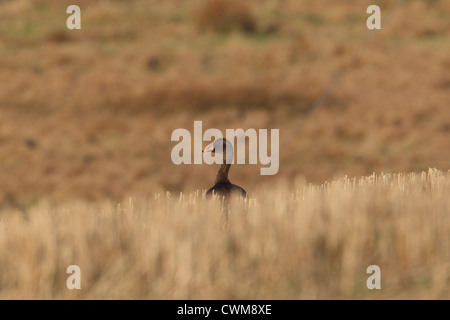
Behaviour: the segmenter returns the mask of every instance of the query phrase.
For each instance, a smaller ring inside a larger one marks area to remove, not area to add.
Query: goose
[[[232,195],[239,195],[243,197],[247,197],[247,192],[241,187],[230,182],[228,175],[233,157],[233,148],[230,142],[227,139],[221,138],[216,140],[205,148],[202,152],[223,153],[223,161],[217,173],[213,186],[207,191],[206,196],[210,196],[213,194],[228,197]]]

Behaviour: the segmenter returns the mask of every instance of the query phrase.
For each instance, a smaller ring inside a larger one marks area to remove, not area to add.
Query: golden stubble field
[[[450,196],[450,174],[432,169],[418,174],[373,175],[357,179],[342,178],[316,187],[298,180],[294,188],[281,184],[273,188],[261,189],[247,200],[237,199],[228,203],[225,210],[220,199],[205,200],[202,192],[187,194],[159,194],[147,199],[129,199],[119,204],[109,202],[90,205],[79,203],[58,207],[41,204],[26,214],[13,211],[3,213],[0,222],[0,298],[53,299],[289,299],[450,299]],[[69,290],[66,286],[68,265],[79,265],[81,272],[81,290]],[[381,289],[368,290],[366,268],[372,264],[380,267]],[[224,212],[228,213],[228,223],[224,222]]]

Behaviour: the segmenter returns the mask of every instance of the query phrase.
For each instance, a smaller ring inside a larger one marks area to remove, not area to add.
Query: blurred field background
[[[67,253],[56,247],[52,252],[64,255],[58,260],[77,252],[86,258],[92,254],[83,244],[91,235],[87,230],[69,232],[52,210],[64,210],[67,203],[78,203],[76,213],[98,212],[96,205],[114,206],[128,198],[153,199],[156,193],[186,194],[210,188],[218,167],[205,165],[173,165],[169,156],[174,143],[169,140],[173,129],[184,128],[193,131],[193,120],[203,120],[203,128],[280,129],[280,170],[276,176],[259,176],[260,165],[232,165],[229,180],[242,186],[255,198],[266,187],[280,184],[295,187],[297,179],[320,186],[326,181],[382,173],[420,172],[437,167],[445,176],[450,166],[450,2],[443,0],[405,0],[397,7],[397,1],[235,0],[185,1],[180,0],[76,1],[82,11],[82,30],[68,30],[66,9],[71,3],[63,1],[0,0],[0,215],[18,220],[14,230],[29,230],[21,241],[3,237],[3,248],[10,247],[8,241],[20,241],[11,247],[28,252],[31,239],[56,226],[56,233],[67,232],[81,242],[81,247]],[[448,297],[448,292],[433,286],[445,278],[444,247],[433,240],[433,232],[448,238],[448,203],[441,195],[448,191],[448,179],[437,204],[433,196],[425,196],[426,205],[417,200],[416,220],[424,222],[419,213],[437,212],[431,225],[423,225],[435,266],[425,272],[425,281],[433,288],[414,297]],[[168,283],[161,283],[160,292],[128,291],[130,297],[206,297],[187,284],[178,292],[168,293]],[[380,5],[382,12],[382,30],[370,32],[366,27],[366,9],[371,4]],[[309,297],[358,297],[341,283],[327,296],[318,283]],[[303,123],[308,111],[329,87],[332,80],[342,69],[347,71],[316,111]],[[191,232],[211,232],[209,219],[203,225],[195,219],[180,229],[178,241]],[[65,297],[58,288],[33,287],[27,297]],[[225,288],[216,297],[271,297],[269,292],[230,291]],[[294,232],[299,225],[278,220],[273,234]],[[274,297],[307,297],[306,291],[290,293],[280,283],[280,291],[271,291]],[[121,225],[124,221],[109,208],[106,225]],[[378,213],[389,212],[395,193],[381,202]],[[29,288],[26,278],[20,287],[3,277],[2,288]],[[103,288],[97,294],[79,293],[85,297],[110,297]],[[247,285],[272,277],[270,271],[259,270],[262,276]],[[44,219],[43,224],[25,224],[21,219]],[[263,225],[249,236],[266,237]],[[413,296],[399,289],[387,297]],[[92,226],[103,218],[91,217],[83,222]],[[378,250],[384,245],[370,238],[369,244]],[[24,296],[23,291],[18,290],[0,296]],[[438,267],[438,281],[427,278]],[[224,235],[215,248],[228,245]],[[102,259],[91,277],[106,265]],[[279,244],[291,245],[294,240],[288,237]],[[126,234],[140,231],[125,225]],[[400,204],[407,206],[410,197],[403,196]],[[382,223],[382,228],[390,225],[389,214]],[[131,239],[131,245],[152,238]],[[121,239],[111,239],[113,245],[122,246]],[[100,228],[91,236],[103,238]],[[242,271],[253,270],[250,260]],[[291,254],[288,248],[282,247],[280,254]],[[363,216],[364,224],[375,218]],[[268,202],[280,204],[275,196]],[[348,264],[354,269],[359,260]],[[197,211],[187,206],[186,213]],[[407,254],[419,255],[420,249]],[[176,237],[173,230],[166,237]]]
[[[392,13],[395,1],[379,1],[383,18],[392,15],[389,22],[382,20],[382,31],[368,31],[366,10],[371,1],[212,1],[213,5],[199,1],[77,1],[82,11],[82,30],[66,30],[66,1],[0,1],[0,205],[27,208],[44,197],[59,202],[74,198],[86,200],[122,199],[127,196],[148,196],[157,191],[192,191],[210,187],[217,169],[214,165],[174,166],[169,158],[174,143],[170,141],[171,132],[178,127],[193,130],[193,120],[203,120],[203,128],[273,128],[280,129],[280,141],[288,139],[280,153],[280,171],[276,176],[259,178],[258,185],[300,175],[312,182],[321,183],[334,177],[368,175],[374,172],[405,172],[426,170],[430,167],[448,169],[450,156],[450,3],[446,1],[406,1]],[[326,89],[334,75],[348,64],[357,50],[361,47],[372,32],[380,33],[334,89],[322,107],[296,132],[305,112]],[[230,179],[246,188],[259,174],[260,165],[236,165],[231,168]]]

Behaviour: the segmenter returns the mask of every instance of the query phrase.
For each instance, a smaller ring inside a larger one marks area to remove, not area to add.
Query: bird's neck
[[[219,169],[217,175],[216,174],[215,184],[220,183],[229,183],[228,174],[231,164],[229,164],[223,163]]]

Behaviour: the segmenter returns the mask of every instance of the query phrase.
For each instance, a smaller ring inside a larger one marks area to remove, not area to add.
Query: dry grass
[[[228,228],[223,227],[219,200],[205,201],[202,193],[159,195],[146,199],[129,199],[122,204],[106,203],[95,205],[77,204],[55,207],[43,204],[32,209],[24,215],[14,211],[3,212],[0,218],[0,298],[71,298],[104,299],[108,298],[193,299],[311,299],[319,298],[386,299],[449,299],[450,275],[450,197],[450,174],[431,169],[421,174],[372,175],[358,179],[343,178],[320,186],[312,186],[298,180],[292,188],[284,184],[254,193],[248,201],[237,200],[230,203]],[[72,264],[80,265],[82,290],[69,291],[66,287],[66,267]],[[373,263],[381,267],[381,290],[367,290],[366,285],[366,268]]]
[[[174,166],[170,160],[170,133],[179,127],[192,130],[193,120],[203,120],[204,128],[279,128],[283,147],[280,153],[280,172],[274,177],[263,177],[258,183],[271,183],[300,175],[317,184],[344,175],[366,175],[372,172],[399,172],[420,171],[434,166],[445,171],[449,166],[450,152],[449,78],[450,9],[447,1],[405,1],[400,10],[393,12],[392,1],[380,1],[383,17],[392,14],[391,23],[385,21],[376,41],[371,44],[321,108],[306,124],[300,132],[295,131],[305,113],[327,86],[335,73],[348,63],[370,34],[365,25],[367,3],[353,1],[329,1],[326,6],[317,1],[305,0],[221,1],[79,1],[82,11],[82,30],[70,31],[65,28],[66,4],[47,0],[0,1],[0,207],[25,210],[45,198],[55,202],[79,199],[85,201],[117,200],[129,195],[147,197],[156,192],[187,192],[210,187],[216,169],[206,166]],[[234,166],[231,172],[232,180],[251,190],[260,166]],[[254,22],[256,29],[249,33],[234,24],[247,19]],[[222,21],[231,32],[216,32],[214,23]],[[204,24],[210,32],[201,32],[198,27]]]

